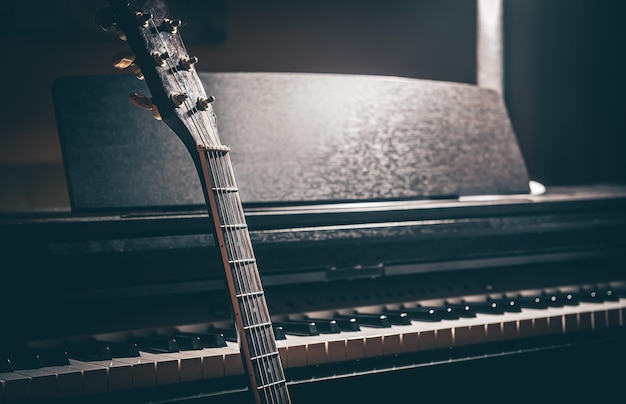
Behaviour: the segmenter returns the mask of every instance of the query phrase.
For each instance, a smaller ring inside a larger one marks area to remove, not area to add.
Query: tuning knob
[[[162,23],[163,29],[173,34],[177,33],[178,29],[181,25],[182,24],[181,20],[165,18]]]
[[[104,31],[110,30],[112,26],[116,23],[116,18],[112,8],[108,7],[106,8],[101,8],[96,11],[95,19],[95,23]]]
[[[131,52],[119,52],[112,58],[111,62],[114,67],[121,70],[125,69],[132,65],[135,59],[135,54]]]
[[[191,70],[196,63],[198,63],[198,58],[194,56],[190,56],[192,57],[185,57],[181,58],[180,63],[181,66],[186,70]]]
[[[121,40],[126,41],[126,37],[124,33],[121,29],[116,22],[116,17],[112,9],[113,8],[102,8],[96,11],[95,22],[102,30],[106,31],[110,30],[116,34]]]
[[[211,96],[207,97],[209,98],[202,97],[198,98],[196,105],[198,109],[203,110],[207,110],[209,106],[209,104],[215,101],[215,97]]]
[[[166,58],[167,60],[169,58],[169,54],[166,52],[161,53],[159,52],[156,52],[152,53],[152,57],[153,57],[157,66],[164,66],[166,62]]]
[[[147,109],[151,110],[155,119],[160,120],[162,119],[157,107],[152,103],[152,99],[142,94],[136,92],[132,92],[134,93],[129,94],[129,99],[132,104],[138,108]]]
[[[129,67],[139,80],[144,80],[144,76],[139,66],[133,63]]]
[[[188,97],[186,94],[182,93],[173,93],[169,96],[175,106],[179,107],[186,101]]]
[[[139,25],[145,28],[147,28],[149,24],[149,21],[153,18],[152,14],[146,12],[136,11],[135,16],[136,19]]]

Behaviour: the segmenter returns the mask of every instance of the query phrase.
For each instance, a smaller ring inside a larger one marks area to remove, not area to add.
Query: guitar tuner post
[[[165,18],[163,21],[162,25],[163,29],[173,34],[177,33],[178,29],[182,24],[182,20],[176,19]]]
[[[135,11],[135,18],[136,18],[139,25],[145,28],[149,27],[148,26],[148,23],[153,17],[154,16],[150,13],[143,12],[139,11]]]
[[[179,107],[186,101],[188,97],[187,94],[181,93],[171,93],[170,98],[175,106],[175,107]]]
[[[182,57],[180,60],[180,65],[183,69],[187,70],[191,70],[196,63],[198,63],[198,59],[195,55],[190,57]]]
[[[158,66],[164,66],[166,62],[166,60],[170,57],[168,53],[166,52],[161,53],[159,52],[155,52],[150,55],[154,58],[155,62]]]
[[[215,101],[215,97],[211,96],[207,97],[199,97],[196,103],[197,108],[200,110],[207,110],[210,104]]]
[[[104,31],[110,30],[112,26],[116,23],[116,18],[114,13],[111,7],[107,7],[105,8],[101,8],[96,11],[95,20],[96,24]]]

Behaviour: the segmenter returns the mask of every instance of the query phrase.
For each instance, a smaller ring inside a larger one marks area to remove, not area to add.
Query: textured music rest
[[[503,101],[496,92],[471,85],[394,77],[297,73],[199,73],[207,92],[216,97],[215,107],[222,141],[229,146],[242,200],[247,203],[384,200],[410,198],[437,198],[465,195],[528,193],[528,174]],[[145,84],[131,75],[63,77],[54,84],[53,93],[73,211],[134,209],[205,206],[193,163],[181,141],[163,122],[155,121],[149,111],[137,109],[126,100],[131,91],[147,93]]]

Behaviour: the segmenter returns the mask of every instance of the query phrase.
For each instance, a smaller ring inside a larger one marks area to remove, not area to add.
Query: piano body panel
[[[514,277],[515,268],[547,267],[545,275],[536,274],[536,279],[548,279],[551,272],[564,274],[568,271],[582,277],[601,277],[601,270],[590,271],[580,264],[567,266],[565,271],[557,270],[559,263],[595,260],[605,262],[608,269],[621,261],[626,245],[626,192],[623,188],[580,187],[560,190],[552,196],[482,201],[404,201],[380,203],[251,208],[246,210],[250,223],[251,235],[265,287],[274,292],[267,295],[273,313],[289,313],[286,301],[298,302],[299,298],[271,298],[290,294],[294,290],[307,297],[307,290],[331,290],[338,296],[347,285],[366,283],[355,288],[365,291],[390,285],[417,284],[430,275],[461,280],[465,272],[474,273],[505,270],[500,278]],[[207,216],[195,211],[165,214],[75,216],[66,214],[38,217],[2,217],[3,253],[8,262],[17,262],[19,270],[4,273],[7,284],[14,285],[4,295],[4,304],[31,302],[23,310],[46,324],[55,321],[74,322],[68,312],[85,320],[95,319],[85,332],[100,333],[111,327],[126,329],[127,323],[110,308],[136,307],[135,328],[152,327],[167,319],[166,325],[200,322],[228,318],[221,272],[211,236],[205,232]],[[51,338],[63,335],[63,327],[42,327],[35,322],[16,327],[16,339]],[[22,314],[16,310],[15,320],[24,323]],[[274,221],[271,229],[264,213]],[[160,313],[150,322],[150,312]],[[54,307],[69,307],[56,313]],[[47,306],[51,315],[43,315]]]

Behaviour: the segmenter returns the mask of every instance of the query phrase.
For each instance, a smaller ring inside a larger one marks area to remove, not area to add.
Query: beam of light
[[[502,4],[503,0],[477,0],[477,84],[482,87],[491,88],[503,94],[503,45],[502,22]]]

